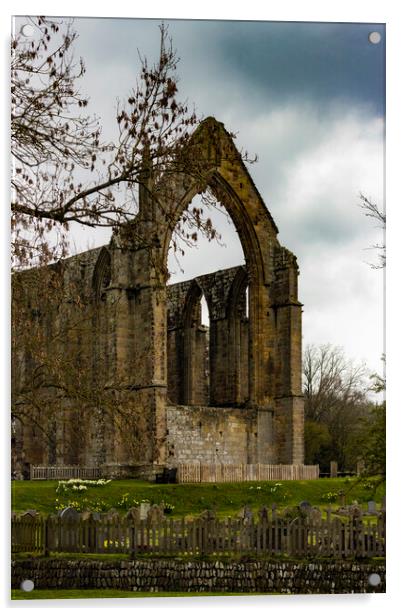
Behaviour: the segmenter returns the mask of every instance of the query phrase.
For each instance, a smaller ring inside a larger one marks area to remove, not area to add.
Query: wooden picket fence
[[[17,553],[25,552],[32,553],[128,553],[133,557],[146,554],[161,556],[233,555],[246,554],[259,556],[282,555],[297,557],[380,557],[385,556],[385,513],[373,523],[364,524],[362,518],[354,518],[347,522],[331,516],[313,523],[306,523],[306,519],[298,518],[291,521],[271,515],[257,521],[236,518],[216,519],[171,519],[152,524],[144,520],[136,523],[128,518],[114,515],[113,519],[93,519],[65,520],[57,516],[12,516],[12,552]]]
[[[310,480],[319,478],[319,465],[284,465],[254,464],[212,464],[193,463],[189,464],[178,464],[178,483],[218,482],[268,481],[296,480]]]
[[[199,462],[190,464],[178,463],[177,479],[179,483],[225,482],[300,480],[319,479],[319,465],[284,465],[254,464],[203,464]],[[102,477],[102,469],[98,467],[60,466],[31,466],[31,480],[67,480],[72,478],[91,479],[97,479]]]
[[[97,479],[102,477],[101,470],[99,467],[62,466],[31,466],[31,480],[66,480],[74,478],[87,479]]]

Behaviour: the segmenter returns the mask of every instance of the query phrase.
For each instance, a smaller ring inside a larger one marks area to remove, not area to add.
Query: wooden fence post
[[[302,557],[317,553],[323,556],[340,557],[385,556],[385,511],[381,514],[374,525],[364,525],[361,515],[350,518],[348,522],[341,522],[333,513],[329,506],[326,511],[326,519],[312,522],[299,518],[290,523],[278,516],[276,507],[272,504],[272,513],[255,521],[228,518],[224,520],[211,519],[177,520],[164,520],[156,525],[142,521],[137,524],[127,520],[109,519],[68,520],[50,515],[44,517],[12,516],[12,551],[17,553],[35,551],[47,556],[52,552],[101,552],[111,553],[128,552],[134,560],[139,554],[149,552],[170,555],[187,553],[207,555],[215,552],[230,554],[236,553],[285,554]]]
[[[49,551],[48,530],[48,524],[49,516],[45,516],[43,522],[43,554],[45,557],[49,556]]]
[[[330,477],[332,478],[336,478],[338,474],[338,465],[337,461],[331,461],[330,464]]]

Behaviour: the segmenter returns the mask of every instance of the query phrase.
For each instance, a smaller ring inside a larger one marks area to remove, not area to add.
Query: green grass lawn
[[[233,596],[257,594],[265,594],[263,593],[248,593],[202,592],[195,593],[163,592],[141,592],[112,590],[93,589],[85,590],[34,590],[30,592],[25,592],[21,590],[11,590],[11,600],[30,600],[53,599],[57,600],[64,599],[94,599],[117,598],[152,598],[175,597],[219,596]],[[278,593],[268,593],[272,595]]]
[[[56,512],[56,506],[66,505],[77,506],[81,509],[90,509],[107,510],[113,507],[123,514],[134,501],[148,500],[152,503],[170,503],[174,508],[171,515],[176,516],[196,515],[207,509],[215,509],[220,516],[236,515],[243,506],[247,505],[255,511],[264,505],[270,507],[274,502],[280,509],[297,505],[302,501],[308,501],[313,505],[325,509],[330,505],[334,508],[340,505],[339,497],[332,503],[328,502],[329,496],[343,491],[346,495],[346,504],[356,500],[363,505],[373,498],[380,507],[384,495],[385,485],[381,485],[374,494],[373,480],[362,480],[343,478],[303,481],[271,481],[211,484],[176,484],[164,485],[135,480],[115,480],[103,487],[90,487],[83,495],[72,492],[66,495],[59,495],[55,492],[59,481],[12,481],[12,509],[18,513],[32,508],[44,514]]]

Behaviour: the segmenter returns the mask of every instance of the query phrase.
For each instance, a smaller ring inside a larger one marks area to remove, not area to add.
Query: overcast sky
[[[200,116],[213,116],[237,135],[236,146],[258,155],[259,162],[248,168],[279,229],[279,242],[297,255],[300,268],[299,297],[304,304],[303,343],[328,343],[343,346],[348,357],[366,361],[370,369],[382,371],[380,358],[383,351],[383,277],[381,271],[371,269],[368,263],[377,261],[376,252],[366,248],[382,241],[382,233],[373,220],[364,216],[359,206],[359,192],[383,206],[384,92],[385,30],[381,24],[346,24],[264,22],[178,21],[166,22],[181,60],[178,68],[180,95],[194,104]],[[138,73],[138,49],[151,60],[157,57],[159,40],[158,21],[146,20],[80,18],[74,23],[78,33],[77,54],[83,57],[87,70],[80,90],[90,96],[90,109],[101,117],[105,137],[114,138],[116,98],[125,99]],[[183,274],[172,260],[173,282],[244,262],[242,250],[235,231],[222,217],[216,219],[226,247],[201,242],[198,248],[188,253],[181,263]],[[87,236],[78,233],[75,246],[80,250],[105,243],[108,239],[102,234]],[[377,45],[369,43],[368,34],[379,31],[383,40]]]

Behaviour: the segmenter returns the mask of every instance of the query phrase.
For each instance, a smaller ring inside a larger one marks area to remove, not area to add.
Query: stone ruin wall
[[[248,278],[245,266],[239,266],[204,275],[168,287],[168,388],[167,425],[167,464],[174,465],[198,461],[206,463],[249,464],[259,461],[269,463],[275,459],[273,448],[272,417],[268,414],[269,429],[263,430],[265,414],[252,409],[247,409],[249,365],[247,299]],[[209,328],[201,323],[201,300],[203,296],[208,307]]]
[[[83,253],[50,267],[60,297],[54,303],[46,285],[28,283],[35,270],[15,275],[14,286],[22,288],[20,301],[28,316],[22,329],[37,331],[49,364],[64,360],[65,396],[59,400],[51,387],[38,388],[37,370],[22,342],[24,330],[13,348],[13,399],[18,409],[21,395],[31,394],[30,385],[34,384],[38,415],[17,428],[13,438],[14,456],[32,464],[76,464],[86,466],[139,463],[152,466],[192,459],[256,462],[282,464],[303,464],[303,399],[301,387],[301,308],[297,287],[298,268],[295,256],[278,242],[276,226],[223,124],[209,117],[200,126],[196,136],[204,142],[210,173],[205,182],[232,218],[242,245],[247,265],[202,276],[169,288],[161,281],[154,263],[166,264],[172,232],[161,212],[148,199],[140,200],[140,210],[126,238],[124,227],[114,234],[108,246]],[[172,220],[178,220],[201,187],[180,176],[171,180],[178,200]],[[210,330],[201,325],[199,300],[203,293],[209,306]],[[75,388],[80,394],[71,400],[67,393]],[[45,439],[37,426],[45,427],[49,436]],[[250,313],[246,314],[246,286]]]
[[[244,265],[204,275],[167,287],[167,395],[166,418],[166,463],[171,466],[198,461],[206,463],[276,463],[278,459],[273,410],[247,408],[250,361],[247,303],[248,276]],[[110,287],[111,277],[110,253],[103,247],[67,259],[56,274],[79,290],[82,306],[87,306],[86,317],[76,311],[68,299],[61,314],[49,311],[41,325],[47,330],[51,345],[52,331],[60,320],[75,322],[81,320],[86,325],[65,338],[64,354],[86,354],[91,371],[86,377],[89,382],[103,373],[106,382],[111,378],[116,355],[116,345],[120,330],[113,303],[107,301],[106,289]],[[90,466],[116,462],[114,450],[115,429],[112,422],[94,407],[88,414],[68,409],[57,418],[54,428],[58,454],[45,444],[36,428],[26,426],[16,445],[32,464],[78,464]],[[207,301],[210,323],[208,327],[201,323],[201,297]],[[29,369],[29,359],[23,356],[19,361],[20,379]],[[28,299],[33,315],[41,314],[33,296]],[[131,332],[134,339],[140,332]]]

